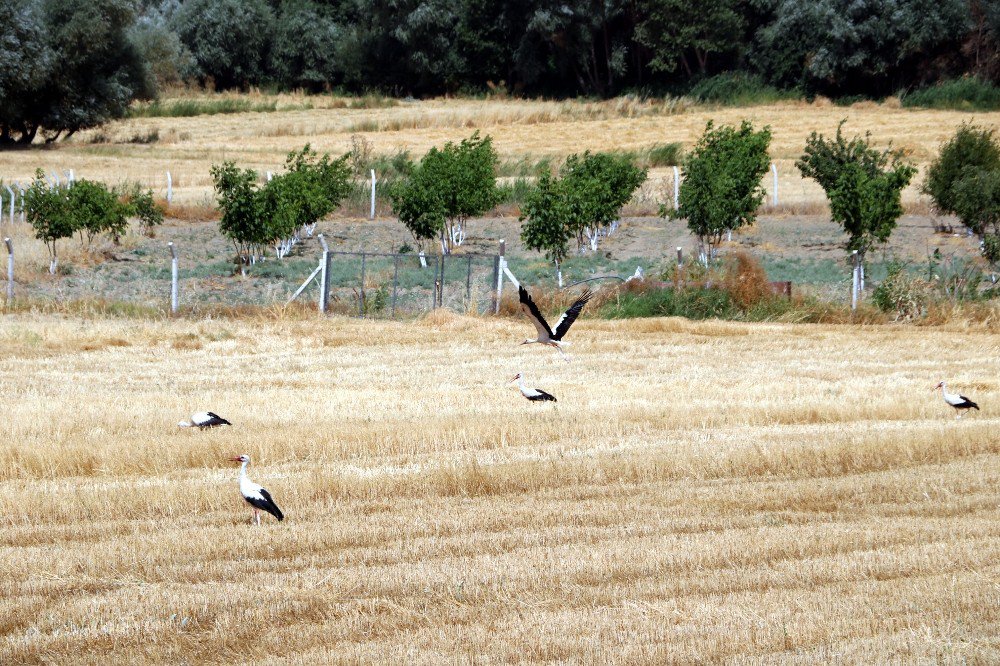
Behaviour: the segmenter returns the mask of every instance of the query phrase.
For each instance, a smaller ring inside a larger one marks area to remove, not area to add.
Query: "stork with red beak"
[[[948,393],[945,381],[941,381],[933,390],[941,389],[944,401],[955,409],[957,413],[956,418],[960,418],[970,409],[980,410],[979,406],[974,402],[965,396],[958,394]]]
[[[278,521],[282,521],[284,517],[282,513],[267,490],[247,478],[246,469],[250,462],[250,457],[244,454],[229,460],[242,463],[239,478],[240,491],[245,501],[253,507],[253,515],[252,522],[260,526],[260,511],[262,510],[274,516]]]
[[[558,320],[554,329],[550,328],[548,324],[524,287],[519,285],[519,300],[522,311],[527,314],[538,332],[537,339],[526,339],[522,344],[529,344],[538,343],[556,348],[565,358],[565,354],[561,347],[565,344],[562,340],[593,294],[589,289],[584,292]]]
[[[520,372],[509,381],[517,381],[519,389],[522,395],[530,401],[537,402],[548,401],[557,402],[556,398],[552,395],[539,389],[535,388],[526,387]]]

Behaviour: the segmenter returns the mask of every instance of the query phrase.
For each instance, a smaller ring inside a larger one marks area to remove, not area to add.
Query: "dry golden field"
[[[713,108],[679,100],[643,102],[627,98],[598,102],[450,99],[422,101],[385,101],[377,108],[353,108],[359,101],[329,96],[259,95],[239,96],[253,103],[273,103],[278,111],[178,118],[139,118],[116,122],[100,129],[82,133],[49,149],[0,153],[0,179],[28,181],[37,167],[53,171],[73,169],[78,176],[113,182],[128,180],[141,182],[165,194],[165,171],[171,170],[177,203],[198,204],[212,201],[210,166],[226,159],[263,171],[280,171],[286,154],[308,142],[315,148],[338,155],[350,149],[352,134],[365,137],[378,155],[407,150],[416,158],[433,146],[465,138],[477,129],[492,136],[502,160],[559,158],[585,150],[642,150],[661,143],[680,142],[689,149],[708,122],[737,124],[744,118],[773,127],[771,154],[779,169],[779,197],[783,206],[820,205],[825,199],[818,185],[800,178],[794,165],[811,130],[830,135],[845,117],[849,136],[870,131],[876,146],[892,144],[905,150],[919,167],[925,167],[962,121],[971,120],[983,126],[1000,127],[1000,113],[975,113],[902,109],[897,103],[862,103],[842,108],[824,100],[811,104],[795,102],[745,108]],[[673,179],[668,169],[656,169],[636,199],[648,209],[664,199]],[[923,203],[917,189],[923,177],[919,175],[903,197],[910,207]],[[163,100],[166,105],[179,99],[218,100],[232,95],[187,95]],[[127,142],[156,131],[160,140],[147,146]],[[100,133],[106,141],[92,143]],[[771,192],[770,176],[764,181]]]
[[[995,663],[1000,657],[1000,438],[997,434],[1000,363],[997,335],[974,329],[757,325],[660,319],[611,322],[582,319],[571,333],[573,361],[564,364],[554,350],[516,346],[532,329],[524,319],[481,320],[440,312],[417,322],[391,323],[342,319],[100,320],[10,314],[0,319],[0,663],[494,663],[498,662]],[[228,457],[246,452],[254,458],[249,475],[270,490],[288,519],[251,527]],[[942,379],[979,401],[984,410],[957,421],[931,387]],[[177,420],[206,408],[232,419],[233,428],[204,432],[176,429]],[[559,398],[558,405],[527,403],[506,380],[518,371]]]

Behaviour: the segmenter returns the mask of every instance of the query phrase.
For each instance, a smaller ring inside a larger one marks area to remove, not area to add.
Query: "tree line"
[[[0,143],[30,142],[41,129],[49,141],[122,115],[132,100],[154,95],[159,85],[196,84],[223,90],[262,86],[313,91],[378,92],[395,96],[495,92],[518,95],[611,96],[625,92],[682,93],[720,73],[736,73],[754,86],[769,86],[806,95],[878,97],[969,74],[992,83],[1000,79],[1000,0],[638,0],[499,0],[193,0],[0,0]]]

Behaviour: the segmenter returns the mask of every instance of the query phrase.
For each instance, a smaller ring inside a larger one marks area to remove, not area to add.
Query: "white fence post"
[[[21,217],[21,221],[23,224],[26,220],[25,203],[24,201],[25,191],[23,186],[19,184],[17,184],[18,189],[20,193],[20,197],[21,203],[20,207]]]
[[[370,216],[370,220],[375,218],[376,186],[376,178],[374,169],[371,169],[371,195]]]
[[[170,171],[167,171],[166,174],[167,188],[166,199],[168,204],[172,204],[172,198],[173,194],[172,189],[172,177]]]
[[[8,302],[12,301],[14,297],[14,254],[12,242],[10,238],[5,238],[4,241],[7,248],[8,254],[7,285],[6,293]]]
[[[679,207],[679,193],[680,177],[679,168],[676,166],[673,167],[674,181],[674,208],[676,211]]]
[[[176,315],[178,308],[178,258],[176,253],[176,249],[173,242],[169,242],[168,245],[171,255],[171,313]]]
[[[502,287],[505,258],[505,240],[501,238],[500,243],[497,270],[496,296],[495,303],[495,314],[499,314],[502,292]]]
[[[778,196],[778,176],[776,164],[772,162],[771,168],[773,179],[772,205],[776,207],[778,206],[779,199]]]
[[[319,234],[318,239],[323,249],[321,260],[320,285],[319,311],[325,314],[328,308],[329,286],[329,248],[323,234]]]
[[[860,283],[859,276],[859,270],[858,251],[854,250],[852,253],[852,296],[851,307],[852,311],[856,310],[858,299],[858,295]]]

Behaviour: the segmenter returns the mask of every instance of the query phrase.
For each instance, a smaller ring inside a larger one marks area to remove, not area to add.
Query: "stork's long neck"
[[[247,479],[246,470],[249,463],[249,460],[241,464],[239,479],[241,486]]]

